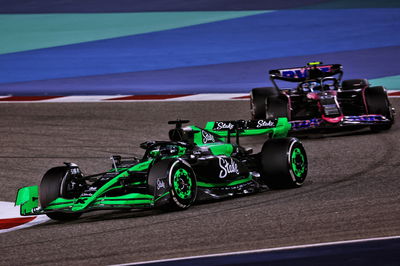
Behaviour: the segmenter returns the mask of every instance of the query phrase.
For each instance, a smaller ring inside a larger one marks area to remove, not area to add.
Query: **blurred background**
[[[359,78],[368,78],[373,85],[383,85],[391,90],[400,89],[400,0],[285,0],[201,0],[193,1],[171,0],[21,0],[0,0],[0,95],[70,95],[163,94],[229,92],[249,92],[252,87],[269,85],[268,69],[301,66],[311,61],[342,64],[345,72],[344,79]]]

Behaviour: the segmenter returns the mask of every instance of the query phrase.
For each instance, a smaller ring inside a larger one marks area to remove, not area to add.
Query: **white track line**
[[[108,95],[95,95],[91,96],[67,96],[59,98],[51,99],[43,101],[44,102],[88,102],[100,102],[111,98],[122,97],[120,96],[112,95],[106,96]]]
[[[343,241],[329,242],[310,244],[304,245],[290,246],[274,248],[260,249],[256,250],[252,250],[233,252],[212,254],[200,256],[195,256],[181,257],[161,260],[157,260],[137,262],[121,264],[115,264],[118,265],[141,265],[153,263],[169,262],[176,261],[205,258],[226,256],[247,254],[258,253],[279,251],[286,250],[299,249],[317,247],[321,247],[325,246],[346,244],[359,243],[369,242],[374,241],[385,240],[400,239],[400,236],[391,236],[389,237],[382,237],[362,239],[350,240]]]

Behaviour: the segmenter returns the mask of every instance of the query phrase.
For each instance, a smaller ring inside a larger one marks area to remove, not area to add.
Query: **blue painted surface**
[[[400,60],[400,46],[366,49],[360,50],[281,58],[240,62],[161,70],[111,74],[86,77],[68,78],[7,84],[0,84],[0,90],[3,94],[26,95],[93,95],[100,94],[104,95],[121,94],[160,94],[183,93],[241,92],[248,93],[252,87],[267,86],[272,85],[268,78],[268,69],[303,65],[307,62],[320,60],[326,63],[343,63],[344,71],[344,79],[363,78],[374,78],[397,75],[399,71],[398,64]]]
[[[243,265],[254,266],[258,265],[281,266],[290,266],[295,265],[299,266],[320,265],[340,265],[363,266],[388,265],[399,265],[400,257],[400,239],[380,240],[356,243],[340,244],[330,245],[315,247],[299,248],[284,250],[254,253],[237,255],[217,256],[203,258],[179,260],[175,260],[167,262],[150,263],[145,265],[158,266],[184,266],[188,265],[193,266],[201,266],[206,265],[210,266],[231,265]]]
[[[0,78],[0,83],[6,83],[115,73],[144,71],[213,64],[316,54],[379,47],[400,45],[400,35],[397,30],[400,26],[400,12],[396,9],[348,9],[344,10],[312,10],[304,11],[294,10],[277,12],[172,30],[65,46],[3,55],[0,56],[0,72],[4,74]]]

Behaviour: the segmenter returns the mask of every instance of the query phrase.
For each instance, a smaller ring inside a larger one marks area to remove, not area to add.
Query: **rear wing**
[[[338,74],[340,75],[339,80],[340,80],[343,74],[342,65],[338,64],[322,65],[317,63],[310,63],[305,67],[297,67],[293,68],[281,69],[270,70],[269,73],[271,81],[275,84],[274,79],[292,82],[300,82],[305,81],[311,79],[316,79],[320,78],[333,76]]]
[[[277,119],[273,119],[245,120],[223,121],[212,121],[207,123],[204,129],[217,135],[222,137],[237,136],[271,135],[272,138],[287,137],[288,132],[291,128],[291,124],[289,123],[287,118],[279,118]]]

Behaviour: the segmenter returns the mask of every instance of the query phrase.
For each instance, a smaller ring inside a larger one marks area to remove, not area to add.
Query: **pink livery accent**
[[[332,118],[330,117],[326,117],[323,115],[322,114],[322,119],[327,122],[332,123],[338,123],[342,121],[344,117],[344,115],[343,115],[336,117]]]
[[[290,122],[291,119],[291,113],[292,109],[291,104],[291,100],[290,96],[286,93],[284,92],[283,94],[287,97],[288,101],[287,110],[287,117]]]
[[[366,113],[368,114],[369,112],[367,103],[366,99],[365,92],[368,87],[367,85],[366,87],[362,88],[362,96],[365,109]]]
[[[319,95],[317,93],[311,92],[307,94],[307,98],[315,100],[318,100],[319,99]]]

